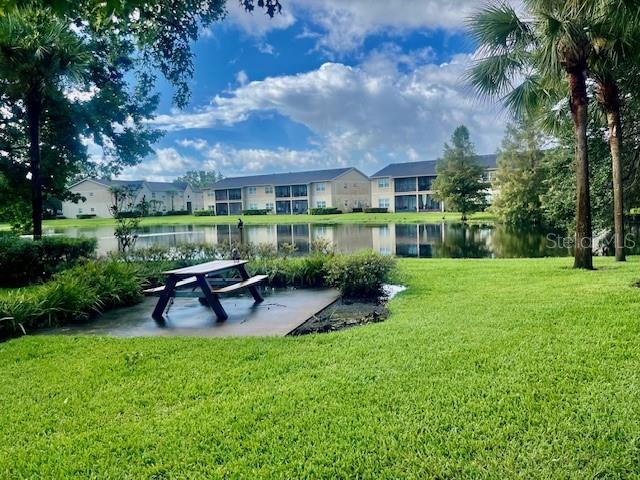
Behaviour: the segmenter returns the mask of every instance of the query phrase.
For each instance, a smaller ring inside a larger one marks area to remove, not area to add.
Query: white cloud
[[[359,66],[350,66],[339,63],[326,63],[316,70],[300,74],[266,78],[261,81],[253,81],[232,91],[229,96],[214,98],[210,105],[196,112],[160,116],[155,120],[161,127],[171,130],[212,127],[220,124],[231,125],[245,120],[257,112],[274,111],[306,126],[322,139],[320,149],[330,152],[339,161],[359,162],[366,151],[380,157],[380,152],[402,159],[429,159],[439,157],[443,144],[459,124],[466,124],[471,131],[480,153],[494,152],[503,134],[504,122],[497,110],[476,100],[463,78],[471,60],[471,55],[456,55],[449,62],[441,64],[414,62],[410,70],[398,68],[399,62],[409,62],[389,49],[386,55],[384,51],[376,52]]]
[[[245,13],[237,2],[230,2],[230,20],[250,35],[259,37],[274,29],[284,29],[301,20],[309,22],[313,28],[303,25],[303,32],[298,38],[316,38],[318,47],[333,52],[343,52],[352,51],[360,47],[368,36],[384,33],[395,35],[402,35],[413,30],[432,31],[438,29],[449,31],[460,31],[464,28],[466,19],[486,2],[475,0],[292,0],[285,0],[283,4],[282,15],[276,15],[273,20],[257,8],[254,14]],[[519,8],[523,0],[510,0],[510,3]]]
[[[236,81],[242,86],[244,86],[248,81],[248,76],[244,70],[240,70],[236,75]]]
[[[198,168],[201,163],[192,158],[184,156],[173,148],[156,149],[156,156],[136,166],[125,169],[119,178],[126,180],[136,180],[143,179],[151,181],[171,181],[176,177],[182,175],[185,171]]]

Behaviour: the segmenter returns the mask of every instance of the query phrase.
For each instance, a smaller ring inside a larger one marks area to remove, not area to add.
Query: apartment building
[[[312,208],[337,208],[344,212],[351,212],[355,208],[364,208],[369,206],[371,201],[371,188],[369,178],[355,168],[334,169],[226,178],[217,182],[203,193],[205,208],[215,210],[216,215],[240,215],[243,210],[260,210],[265,209],[276,214],[303,214]]]
[[[371,203],[373,207],[386,208],[391,212],[415,212],[444,211],[444,205],[434,198],[432,186],[436,176],[436,160],[430,161],[408,162],[391,164],[371,176]],[[478,160],[485,169],[485,177],[486,181],[492,181],[495,175],[497,154],[479,156]],[[489,199],[493,196],[493,190],[488,192]]]
[[[66,201],[62,203],[62,214],[68,218],[75,218],[79,215],[94,215],[99,218],[111,217],[110,207],[113,203],[112,188],[117,187],[127,188],[131,193],[131,203],[136,206],[144,202],[147,206],[150,212],[191,211],[204,208],[202,193],[195,190],[187,183],[175,182],[150,182],[142,180],[131,181],[88,178],[72,185],[69,189],[72,193],[80,194],[83,199],[77,203]]]

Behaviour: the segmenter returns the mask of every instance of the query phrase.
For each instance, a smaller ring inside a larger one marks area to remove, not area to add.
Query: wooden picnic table
[[[219,320],[226,320],[228,316],[219,299],[219,295],[233,292],[242,289],[248,289],[257,303],[263,302],[263,298],[258,290],[257,285],[265,281],[268,276],[260,275],[250,277],[244,266],[249,262],[245,260],[220,260],[164,272],[162,273],[168,275],[165,286],[144,290],[148,294],[160,295],[152,315],[155,320],[162,320],[164,312],[170,300],[176,297],[198,297],[202,303],[212,308]],[[220,277],[221,273],[236,270],[241,278],[226,280]],[[184,289],[191,289],[191,291],[184,291]]]

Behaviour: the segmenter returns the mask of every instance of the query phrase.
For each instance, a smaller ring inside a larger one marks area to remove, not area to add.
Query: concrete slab
[[[222,303],[229,316],[225,322],[218,322],[210,309],[201,305],[196,298],[178,298],[170,308],[164,325],[159,324],[150,317],[158,298],[147,298],[141,303],[131,307],[113,310],[86,324],[69,326],[45,330],[41,334],[94,335],[106,335],[122,337],[153,336],[195,336],[218,337],[253,336],[283,336],[290,332],[339,298],[339,292],[331,289],[275,289],[267,288],[263,290],[265,301],[259,305],[255,305],[250,295],[222,297]]]

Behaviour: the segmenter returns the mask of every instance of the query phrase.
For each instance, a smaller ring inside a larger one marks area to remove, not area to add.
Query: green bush
[[[14,287],[27,285],[41,280],[45,280],[55,273],[72,266],[80,259],[92,257],[95,253],[98,240],[90,238],[45,237],[40,240],[34,241],[13,236],[0,236],[0,287]]]
[[[98,217],[96,215],[96,214],[77,214],[76,217],[78,219],[89,219]]]
[[[66,323],[87,319],[99,312],[120,306],[132,304],[140,300],[142,280],[137,266],[123,262],[109,261],[90,261],[56,275],[47,283],[29,287],[0,291],[0,317],[5,319],[0,325],[0,336],[15,334],[23,330],[27,332],[40,328],[62,325]]]
[[[194,216],[215,216],[215,211],[213,210],[195,210],[193,213]]]
[[[270,211],[266,209],[246,209],[248,210],[243,210],[243,215],[254,216],[263,215],[267,215]]]
[[[139,211],[125,211],[121,212],[118,212],[117,215],[118,218],[139,218],[143,217],[142,213]]]
[[[248,267],[249,271],[252,275],[262,274],[268,276],[268,284],[274,287],[285,287],[289,286],[302,287],[321,287],[326,285],[327,265],[331,257],[317,254],[306,257],[290,258],[282,258],[284,257],[256,259],[251,261]]]
[[[337,208],[333,207],[326,207],[322,208],[318,207],[319,208],[311,208],[308,212],[312,215],[325,215],[338,214],[342,214],[342,211]]]
[[[370,207],[371,208],[367,208],[363,209],[364,213],[372,214],[373,213],[388,213],[388,208],[384,208]]]
[[[177,216],[188,215],[191,213],[187,210],[170,210],[165,213],[165,215],[170,216]]]
[[[357,207],[352,209],[352,213],[361,213],[363,212],[363,208],[359,207]]]
[[[372,251],[369,251],[354,255],[340,255],[333,257],[328,267],[327,281],[328,285],[338,288],[345,297],[375,297],[380,295],[382,287],[388,281],[395,266],[395,259]]]

